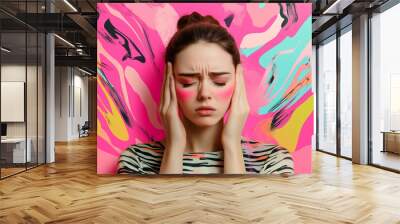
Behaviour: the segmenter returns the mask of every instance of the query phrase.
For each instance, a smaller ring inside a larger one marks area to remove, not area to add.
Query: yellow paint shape
[[[100,135],[101,133],[100,129],[101,131],[102,129],[101,123],[99,119],[97,119],[97,135]]]
[[[279,145],[289,150],[289,152],[293,152],[297,145],[299,135],[303,125],[306,121],[313,109],[314,96],[311,96],[298,108],[294,111],[291,117],[285,126],[272,132],[272,134],[277,141]]]
[[[111,112],[105,112],[103,115],[107,121],[109,126],[109,128],[113,135],[120,140],[125,141],[129,139],[128,131],[126,127],[122,117],[114,102],[111,98],[108,93],[105,89],[102,83],[99,78],[98,84],[105,96],[110,106],[111,110]]]

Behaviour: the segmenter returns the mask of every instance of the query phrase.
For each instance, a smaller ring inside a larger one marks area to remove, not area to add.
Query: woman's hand
[[[250,109],[248,104],[245,87],[243,71],[243,68],[241,64],[238,64],[236,68],[235,77],[235,87],[230,106],[230,111],[229,116],[227,121],[224,125],[221,137],[221,141],[224,148],[224,173],[245,173],[245,168],[244,161],[241,144],[241,134],[247,118]]]
[[[234,92],[231,100],[229,117],[223,129],[222,136],[223,143],[224,142],[241,141],[241,134],[247,118],[250,109],[248,104],[245,87],[244,80],[243,69],[241,65],[242,64],[238,64],[236,68],[235,77],[236,82]]]
[[[160,174],[173,174],[182,173],[183,157],[184,150],[186,146],[186,131],[178,112],[179,112],[177,98],[176,96],[175,83],[172,70],[172,64],[168,61],[165,74],[163,83],[161,101],[159,110],[162,121],[166,134],[166,145],[162,161],[160,168]]]

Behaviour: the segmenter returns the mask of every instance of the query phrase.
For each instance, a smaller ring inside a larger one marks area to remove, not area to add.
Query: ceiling
[[[36,55],[36,51],[43,49],[43,44],[37,42],[37,37],[38,33],[49,32],[53,32],[57,35],[55,39],[55,45],[56,65],[70,65],[74,61],[74,65],[90,71],[93,75],[96,71],[96,22],[97,18],[96,7],[97,0],[47,0],[47,5],[45,0],[0,0],[0,24],[2,32],[2,45],[12,50],[2,60],[6,60],[14,63],[25,62],[26,58],[29,60]],[[21,33],[27,32],[26,38]]]
[[[54,32],[59,36],[55,40],[56,65],[72,65],[83,67],[95,73],[96,69],[96,24],[97,20],[96,3],[101,2],[133,2],[121,0],[116,1],[110,0],[47,0],[47,5],[45,0],[0,0],[0,23],[3,35],[2,40],[3,47],[7,42],[9,48],[17,49],[14,56],[19,57],[35,52],[36,46],[36,42],[32,40],[33,36],[28,34],[28,47],[25,53],[23,50],[25,46],[25,38],[18,37],[18,33],[27,31]],[[378,7],[387,2],[387,0],[293,0],[290,2],[307,2],[313,4],[312,10],[313,16],[313,43],[315,44],[335,33],[338,27],[350,25],[353,17],[359,14]],[[164,1],[135,1],[138,2],[166,2]],[[266,2],[280,2],[271,0]]]
[[[362,14],[369,12],[375,12],[379,7],[392,0],[313,0],[313,22],[312,26],[313,44],[317,44],[321,42],[334,34],[339,30],[344,28],[352,23],[353,17],[357,17]]]

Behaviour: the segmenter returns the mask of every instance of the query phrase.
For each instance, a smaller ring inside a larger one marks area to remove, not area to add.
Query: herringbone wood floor
[[[352,165],[350,161],[336,158],[332,156],[317,152],[313,154],[313,174],[296,176],[287,178],[270,176],[212,177],[139,177],[117,176],[97,176],[96,171],[96,144],[94,136],[66,144],[56,144],[56,163],[40,167],[7,179],[0,181],[0,223],[172,223],[374,223],[400,223],[400,175],[368,166]]]

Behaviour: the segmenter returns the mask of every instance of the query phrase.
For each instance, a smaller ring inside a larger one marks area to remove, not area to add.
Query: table
[[[25,138],[7,138],[5,139],[1,139],[1,148],[2,152],[1,153],[2,159],[6,159],[6,162],[13,163],[22,163],[31,162],[31,146],[32,142],[30,138],[28,138],[25,142]],[[28,143],[26,149],[26,155],[25,152],[25,147],[26,141]]]
[[[380,132],[383,133],[383,151],[381,152],[390,152],[398,154],[400,154],[400,131],[384,131]]]

